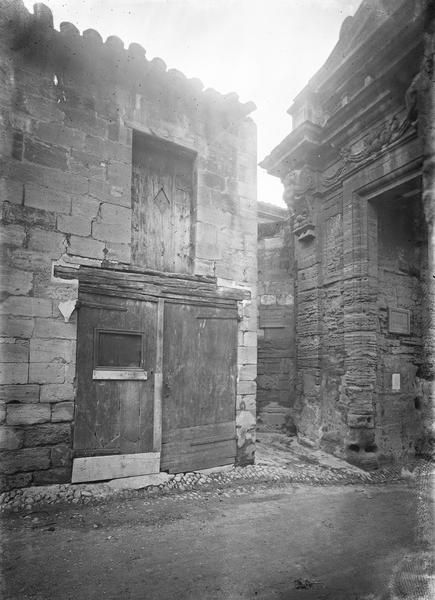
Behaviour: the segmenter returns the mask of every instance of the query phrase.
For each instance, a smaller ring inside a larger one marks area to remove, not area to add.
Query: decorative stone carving
[[[369,133],[364,140],[362,150],[353,153],[350,148],[344,148],[339,151],[341,158],[341,164],[331,175],[323,177],[322,181],[323,187],[329,187],[339,182],[347,172],[352,164],[359,163],[374,157],[400,138],[412,127],[416,128],[418,120],[418,102],[419,74],[417,74],[412,81],[405,94],[406,116],[401,119],[397,114],[383,123],[380,127]]]
[[[315,227],[311,220],[308,216],[306,211],[303,213],[298,215],[295,220],[295,226],[293,232],[295,236],[298,241],[307,241],[315,238]]]
[[[298,170],[290,171],[283,180],[284,188],[283,198],[290,210],[296,213],[295,224],[293,232],[299,241],[307,241],[315,238],[315,227],[312,221],[312,208],[310,200],[311,193],[315,190],[315,177],[313,172],[306,165],[302,169]]]
[[[290,209],[294,209],[294,202],[304,196],[307,192],[315,189],[315,184],[314,173],[306,165],[302,169],[290,171],[283,179],[284,189],[283,198],[289,208]]]

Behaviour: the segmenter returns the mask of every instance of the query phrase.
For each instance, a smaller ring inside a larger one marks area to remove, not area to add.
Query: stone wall
[[[97,31],[87,30],[81,35],[71,23],[61,23],[60,32],[53,30],[51,10],[39,3],[31,15],[18,0],[2,3],[0,49],[2,63],[0,93],[1,146],[0,193],[2,215],[1,232],[2,261],[0,431],[4,488],[69,481],[71,466],[71,430],[74,424],[76,317],[77,281],[55,278],[52,268],[60,264],[78,265],[131,264],[131,216],[132,134],[135,130],[187,148],[195,154],[195,204],[192,216],[193,240],[191,274],[214,276],[220,285],[249,287],[253,298],[240,304],[237,398],[237,414],[244,440],[239,441],[241,463],[253,461],[252,426],[248,426],[255,413],[256,341],[256,129],[248,115],[253,103],[240,104],[235,94],[223,96],[210,89],[203,92],[200,80],[187,80],[181,72],[167,69],[162,59],[146,60],[144,49],[134,43],[126,50],[121,40],[112,35],[104,43]],[[249,453],[243,454],[249,437]]]
[[[295,371],[295,346],[294,291],[292,253],[289,247],[290,239],[290,221],[288,217],[280,221],[260,223],[258,227],[258,304],[259,318],[258,343],[257,411],[259,422],[278,427],[284,426],[292,429],[293,415]]]
[[[364,0],[354,17],[345,19],[337,45],[324,65],[297,97],[289,112],[295,116],[296,127],[262,164],[269,172],[281,178],[285,187],[284,198],[295,214],[293,230],[295,273],[296,354],[297,364],[295,418],[299,437],[364,466],[373,467],[385,460],[396,459],[427,451],[431,435],[433,360],[433,346],[426,331],[433,331],[433,283],[429,282],[433,212],[427,205],[432,193],[431,162],[429,115],[433,113],[433,93],[432,40],[433,21],[420,3],[402,1],[376,10],[376,4]]]
[[[419,396],[417,380],[422,367],[423,338],[422,321],[423,293],[422,284],[427,278],[427,233],[420,198],[404,199],[395,197],[391,202],[385,201],[376,205],[378,233],[378,279],[379,291],[377,300],[380,329],[378,335],[379,360],[377,372],[378,400],[376,410],[376,443],[383,456],[396,455],[405,456],[423,450],[422,413],[426,403]],[[399,318],[409,318],[409,335],[397,334],[392,326],[391,306],[400,309]],[[392,379],[396,373],[396,386],[401,389],[392,389]]]

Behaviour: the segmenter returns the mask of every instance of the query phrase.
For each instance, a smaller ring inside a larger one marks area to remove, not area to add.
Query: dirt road
[[[96,506],[72,507],[24,516],[8,516],[3,523],[3,553],[2,570],[3,598],[29,600],[88,600],[107,599],[182,600],[235,599],[374,600],[394,597],[388,592],[392,574],[404,558],[417,555],[415,490],[405,484],[316,487],[291,485],[258,489],[248,494],[224,491],[217,499],[204,493],[194,500],[182,495],[149,501],[137,499]]]

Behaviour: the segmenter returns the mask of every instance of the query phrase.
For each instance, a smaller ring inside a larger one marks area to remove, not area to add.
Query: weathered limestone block
[[[60,215],[57,220],[57,229],[62,232],[76,235],[85,237],[91,235],[91,214],[88,218],[76,216]]]
[[[221,250],[219,247],[217,242],[218,238],[218,230],[214,225],[210,225],[206,223],[197,223],[195,227],[196,251],[195,253],[198,258],[216,260],[220,258]]]
[[[209,172],[205,171],[200,171],[198,174],[198,184],[213,189],[220,191],[224,191],[226,188],[225,179],[216,173]]]
[[[238,377],[240,381],[246,381],[255,380],[257,376],[257,366],[255,365],[240,365],[238,371]]]
[[[218,225],[222,229],[227,228],[229,232],[232,228],[232,222],[233,218],[231,213],[223,211],[220,204],[210,206],[208,205],[200,204],[196,207],[195,216],[196,220],[202,223],[212,225]]]
[[[71,478],[71,467],[57,467],[51,469],[36,471],[32,474],[32,483],[35,485],[48,485],[57,483],[66,483],[70,482]]]
[[[124,187],[117,185],[112,185],[108,183],[90,179],[89,182],[89,195],[94,198],[102,202],[106,202],[126,207],[131,209],[131,201],[130,186],[124,188]]]
[[[48,188],[33,184],[25,184],[24,189],[24,205],[45,211],[49,211],[67,215],[71,213],[71,196],[67,193],[53,190]]]
[[[26,428],[23,431],[23,445],[26,447],[30,447],[54,445],[68,445],[70,448],[71,438],[71,425],[68,423],[48,423]]]
[[[28,244],[28,249],[46,253],[53,258],[59,258],[65,251],[67,244],[66,236],[62,233],[33,228],[31,232]]]
[[[19,271],[1,265],[0,270],[0,290],[13,295],[21,295],[19,296],[27,295],[32,288],[33,274],[31,271]]]
[[[68,363],[75,360],[76,348],[76,342],[73,340],[67,340],[58,338],[54,339],[44,339],[32,338],[30,341],[30,363],[40,363],[59,362]]]
[[[73,420],[74,412],[74,402],[60,402],[53,405],[52,409],[51,420],[53,423],[58,422],[67,422]]]
[[[237,464],[241,465],[252,464],[254,459],[255,447],[256,433],[255,429],[256,425],[256,420],[255,416],[251,411],[246,409],[246,405],[243,399],[240,404],[240,410],[237,411],[236,422],[237,444]]]
[[[0,472],[7,474],[13,474],[18,472],[22,472],[47,469],[50,465],[50,450],[43,448],[26,448],[7,452],[3,452],[0,458]]]
[[[131,148],[124,144],[116,143],[106,139],[90,135],[86,135],[84,145],[84,151],[95,156],[100,157],[105,160],[110,159],[108,160],[118,161],[122,163],[131,163]]]
[[[71,463],[72,451],[69,445],[59,445],[52,448],[50,453],[51,463],[52,467],[68,467]]]
[[[249,347],[256,347],[257,345],[257,335],[256,331],[245,331],[247,332],[243,332],[243,345]]]
[[[5,363],[11,362],[12,363],[27,362],[29,357],[28,346],[29,343],[28,340],[19,340],[19,339],[13,342],[8,341],[6,342],[2,340],[0,342],[0,362]]]
[[[23,196],[23,185],[21,182],[8,179],[0,178],[0,198],[5,202],[9,202],[15,204],[22,204]]]
[[[36,137],[45,142],[64,147],[68,149],[71,148],[79,150],[84,146],[85,134],[79,130],[68,127],[63,123],[57,122],[49,122],[39,121],[34,126],[33,131]]]
[[[65,383],[61,384],[46,384],[41,386],[40,394],[40,398],[41,402],[48,402],[52,403],[57,402],[62,402],[66,400],[74,400],[74,389],[72,383]]]
[[[129,244],[131,237],[131,221],[122,221],[118,223],[95,222],[92,225],[92,237],[98,240],[109,241],[119,244]]]
[[[49,121],[53,122],[56,121],[60,123],[63,121],[64,115],[57,102],[53,99],[48,98],[32,94],[28,94],[25,100],[25,105],[27,113],[31,115],[36,120]]]
[[[76,322],[63,323],[61,320],[37,318],[35,322],[35,327],[34,334],[35,338],[44,338],[48,339],[53,338],[59,338],[72,340],[76,339]]]
[[[90,237],[80,237],[72,234],[69,239],[69,244],[67,248],[68,254],[85,257],[100,259],[100,260],[104,259],[104,254],[105,244],[102,242]]]
[[[24,433],[22,430],[11,427],[5,426],[0,426],[0,450],[13,450],[21,448],[23,445],[23,441]]]
[[[257,347],[239,347],[238,352],[238,364],[243,365],[247,364],[251,364],[255,365],[257,361]]]
[[[74,359],[73,361],[65,365],[65,383],[74,383],[76,375],[76,364]]]
[[[6,225],[0,224],[0,242],[1,244],[19,247],[23,246],[24,242],[26,236],[25,231],[23,226],[11,224]]]
[[[24,404],[31,403],[39,403],[39,385],[33,385],[30,384],[26,385],[0,385],[0,401],[7,403],[20,403]]]
[[[50,212],[27,206],[19,205],[14,205],[7,203],[3,203],[3,219],[4,223],[16,223],[25,227],[29,230],[34,227],[40,228],[46,230],[54,230],[56,227],[56,215],[54,212]]]
[[[131,187],[131,165],[116,161],[112,160],[113,161],[109,161],[107,171],[107,180],[110,184],[127,188]]]
[[[242,395],[238,394],[236,400],[236,409],[239,410],[245,409],[251,413],[255,415],[256,405],[256,395],[244,394]]]
[[[9,362],[7,363],[0,363],[0,381],[4,384],[23,384],[27,383],[28,379],[28,372],[29,368],[28,363],[15,363]]]
[[[39,362],[29,364],[29,383],[39,383],[43,384],[56,383],[63,383],[65,380],[65,368],[63,363],[50,363]]]
[[[42,252],[38,252],[22,248],[10,249],[8,256],[8,262],[10,267],[22,270],[32,271],[34,274],[47,268],[47,255]]]
[[[71,173],[75,173],[86,177],[90,177],[97,180],[104,180],[106,175],[106,164],[102,159],[82,151],[73,149],[70,157],[68,161],[68,168]]]
[[[2,315],[36,317],[52,317],[52,301],[48,299],[23,296],[9,296],[6,300],[0,303],[0,315]]]
[[[237,385],[237,393],[242,395],[247,394],[253,395],[256,391],[256,385],[255,381],[239,381]]]
[[[8,425],[30,425],[40,423],[44,423],[50,421],[51,413],[50,404],[36,404],[31,403],[27,404],[7,404],[7,414],[6,421]]]
[[[25,487],[27,487],[31,484],[32,478],[31,473],[17,473],[19,474],[6,476],[4,475],[0,476],[0,489],[3,491],[7,491]]]
[[[90,197],[91,196],[73,196],[72,199],[71,215],[78,218],[91,221],[92,219],[96,218],[99,210],[100,205],[100,201]]]

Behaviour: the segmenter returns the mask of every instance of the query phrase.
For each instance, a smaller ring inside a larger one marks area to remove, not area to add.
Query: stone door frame
[[[344,441],[347,458],[356,459],[351,446],[356,446],[376,450],[375,441],[375,418],[377,394],[377,368],[378,356],[377,339],[378,321],[376,300],[377,300],[378,267],[377,252],[377,216],[372,201],[387,191],[421,175],[422,161],[420,143],[414,139],[405,146],[400,144],[343,181],[343,274],[344,320],[345,372],[342,392],[347,396],[349,404],[347,437]]]

